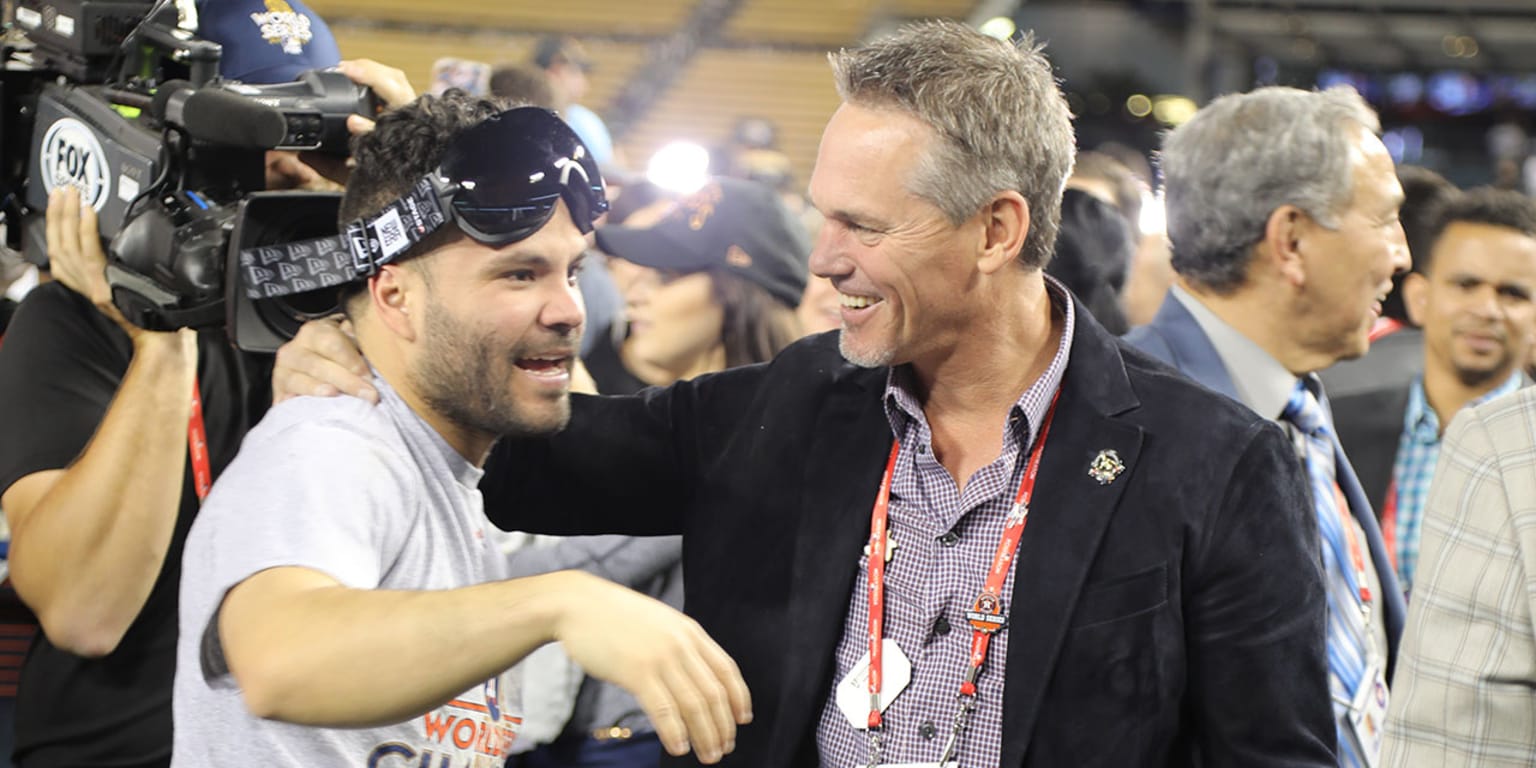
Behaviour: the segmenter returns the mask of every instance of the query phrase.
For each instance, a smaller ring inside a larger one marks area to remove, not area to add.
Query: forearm
[[[23,478],[6,491],[4,503],[12,531],[10,574],[19,594],[37,614],[50,640],[62,648],[88,657],[111,653],[143,606],[161,570],[175,526],[184,478],[187,427],[196,367],[195,337],[188,334],[158,334],[141,339],[120,387],[94,436],[76,461],[66,470],[36,473]]]
[[[538,647],[555,639],[560,612],[581,604],[582,584],[593,577],[566,572],[439,591],[353,590],[306,569],[284,568],[260,573],[230,591],[218,619],[226,658],[252,713],[270,719],[317,726],[350,727],[396,722],[421,714],[502,672]]]

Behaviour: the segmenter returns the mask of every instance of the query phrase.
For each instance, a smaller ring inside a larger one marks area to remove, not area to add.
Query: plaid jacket
[[[1459,413],[1448,430],[1425,507],[1419,570],[1393,687],[1386,734],[1385,765],[1393,766],[1528,766],[1536,764],[1536,635],[1532,607],[1536,597],[1536,390],[1527,389]]]

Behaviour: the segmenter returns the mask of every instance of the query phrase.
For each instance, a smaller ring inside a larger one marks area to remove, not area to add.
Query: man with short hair
[[[1127,341],[1212,389],[1285,426],[1308,472],[1314,519],[1297,531],[1321,537],[1328,598],[1329,683],[1337,727],[1340,766],[1373,766],[1379,754],[1381,721],[1404,607],[1373,513],[1337,441],[1325,398],[1314,373],[1338,360],[1362,356],[1394,273],[1408,268],[1408,257],[1397,215],[1403,196],[1373,112],[1355,92],[1344,87],[1319,92],[1273,87],[1218,98],[1166,137],[1162,153],[1172,263],[1181,278],[1153,321],[1127,335]],[[1272,565],[1277,579],[1292,577],[1282,566]]]
[[[487,764],[504,761],[519,724],[517,681],[502,673],[535,648],[557,639],[588,672],[634,691],[668,750],[712,763],[731,750],[735,723],[748,717],[749,698],[733,663],[692,620],[652,599],[576,570],[505,580],[506,561],[490,538],[476,485],[490,447],[504,434],[528,437],[557,431],[569,417],[568,387],[583,315],[574,277],[595,219],[607,209],[600,175],[581,142],[552,112],[532,107],[502,111],[501,103],[452,92],[386,113],[354,147],[355,166],[341,209],[350,255],[343,301],[382,401],[376,409],[356,400],[296,398],[277,404],[251,433],[209,497],[188,538],[182,572],[173,760],[182,766],[285,765]],[[289,252],[306,270],[248,269],[242,277],[281,281],[328,264],[306,248]]]
[[[559,436],[499,443],[482,482],[489,512],[501,525],[564,532],[683,533],[686,607],[740,662],[761,718],[739,732],[735,766],[885,765],[1040,766],[1329,765],[1333,738],[1324,670],[1322,584],[1298,466],[1278,428],[1118,344],[1040,269],[1050,257],[1075,144],[1066,103],[1040,50],[990,38],[955,22],[922,22],[832,59],[843,103],[826,127],[808,195],[827,221],[809,263],[841,293],[843,329],[796,343],[767,365],[738,368],[626,397],[573,397],[571,423]],[[313,325],[284,356],[283,388],[304,390],[329,369],[312,358],[336,337]],[[593,462],[605,468],[604,483],[580,482]]]
[[[1423,331],[1412,323],[1403,305],[1402,286],[1408,275],[1421,271],[1428,261],[1433,238],[1428,234],[1436,210],[1461,191],[1438,174],[1423,167],[1398,165],[1397,174],[1404,193],[1404,202],[1399,212],[1412,264],[1410,271],[1394,278],[1394,289],[1383,303],[1383,314],[1371,331],[1369,352],[1357,359],[1344,360],[1318,373],[1329,396],[1341,442],[1366,495],[1380,517],[1386,507],[1387,492],[1391,483],[1409,383],[1423,372]],[[1391,536],[1387,535],[1386,544],[1392,547]]]
[[[1390,402],[1368,412],[1339,413],[1339,437],[1352,456],[1360,453],[1381,457],[1390,468],[1387,488],[1380,489],[1382,530],[1402,588],[1411,590],[1417,566],[1423,505],[1436,466],[1443,429],[1458,411],[1515,391],[1527,382],[1522,371],[1536,328],[1536,201],[1514,191],[1479,188],[1448,199],[1434,213],[1429,231],[1431,247],[1402,284],[1404,304],[1410,318],[1423,332],[1422,374],[1396,389]],[[1378,423],[1391,428],[1372,430]]]
[[[580,104],[589,87],[588,76],[593,66],[585,48],[572,36],[551,34],[540,38],[536,44],[532,63],[547,76],[556,103],[555,107],[589,147],[598,163],[605,166],[614,160],[613,141],[604,121],[592,110]]]

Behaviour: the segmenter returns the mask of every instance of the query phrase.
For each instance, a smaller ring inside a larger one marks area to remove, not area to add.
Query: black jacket
[[[1317,536],[1299,469],[1279,428],[1122,345],[1079,310],[1069,365],[1018,559],[1007,650],[1002,761],[1004,766],[1331,766],[1334,735],[1324,652],[1324,595]],[[555,533],[683,534],[686,608],[739,664],[753,696],[755,722],[739,730],[736,749],[724,766],[814,767],[818,718],[835,679],[835,657],[868,532],[869,514],[892,438],[880,401],[888,372],[856,368],[841,359],[832,332],[797,343],[767,365],[732,370],[628,397],[575,397],[570,428],[551,440],[502,441],[494,451],[482,484],[489,515],[504,527]],[[1102,485],[1089,475],[1089,464],[1104,450],[1115,449],[1126,469],[1118,479]]]

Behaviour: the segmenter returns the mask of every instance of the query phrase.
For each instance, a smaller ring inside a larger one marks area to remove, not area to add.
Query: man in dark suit
[[[843,330],[801,341],[767,365],[732,370],[628,397],[573,397],[570,429],[552,440],[506,440],[494,450],[481,489],[498,524],[553,532],[683,533],[686,608],[736,660],[752,690],[755,723],[740,729],[727,765],[790,768],[815,765],[1110,766],[1325,766],[1334,760],[1323,639],[1323,581],[1302,475],[1279,428],[1117,343],[1041,267],[1050,255],[1074,144],[1068,110],[1044,56],[949,22],[931,21],[834,58],[842,105],[825,130],[809,192],[827,222],[810,264],[841,293]]]
[[[1173,265],[1181,278],[1152,322],[1128,335],[1128,342],[1263,416],[1285,424],[1307,466],[1329,590],[1329,678],[1337,718],[1341,765],[1375,765],[1393,660],[1404,617],[1404,605],[1372,509],[1337,442],[1326,400],[1313,373],[1341,359],[1362,355],[1394,273],[1408,268],[1407,252],[1397,214],[1403,195],[1389,155],[1377,135],[1377,117],[1352,89],[1333,89],[1316,94],[1283,87],[1218,98],[1166,138],[1162,154]]]
[[[1390,388],[1333,399],[1339,406],[1337,424],[1341,442],[1356,464],[1364,489],[1379,513],[1386,544],[1403,590],[1410,590],[1418,562],[1421,514],[1439,454],[1441,435],[1457,411],[1514,391],[1527,382],[1522,370],[1536,325],[1536,201],[1518,192],[1481,187],[1445,200],[1430,217],[1430,245],[1402,284],[1404,304],[1411,319],[1422,329],[1418,373]]]

